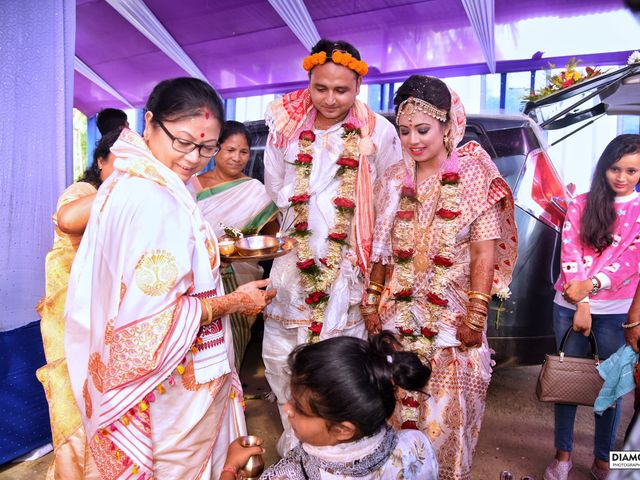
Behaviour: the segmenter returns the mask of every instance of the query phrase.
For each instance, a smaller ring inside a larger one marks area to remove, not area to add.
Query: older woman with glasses
[[[202,217],[187,185],[216,151],[223,115],[223,105],[211,86],[191,77],[163,81],[153,89],[146,106],[144,139],[126,128],[111,150],[116,157],[113,174],[98,192],[86,231],[71,272],[65,316],[65,345],[71,382],[87,436],[87,441],[101,479],[199,478],[218,479],[223,468],[227,444],[246,431],[242,408],[242,391],[234,365],[228,314],[237,312],[256,315],[275,295],[259,289],[268,285],[267,280],[245,284],[229,295],[222,295],[216,237]]]

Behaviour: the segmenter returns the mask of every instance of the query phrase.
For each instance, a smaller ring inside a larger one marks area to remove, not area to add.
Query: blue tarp
[[[0,333],[0,464],[4,464],[37,448],[51,441],[48,407],[42,386],[35,376],[35,371],[46,363],[42,343],[39,321],[16,329]]]

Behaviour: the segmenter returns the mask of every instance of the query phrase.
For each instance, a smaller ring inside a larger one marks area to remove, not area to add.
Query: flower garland
[[[353,214],[356,207],[354,196],[358,165],[360,130],[350,123],[344,123],[342,127],[343,150],[336,163],[339,167],[335,175],[341,179],[336,196],[333,200],[335,212],[335,223],[327,237],[328,244],[326,257],[315,259],[309,244],[309,238],[312,232],[308,224],[309,202],[309,178],[313,162],[313,145],[316,139],[315,134],[309,130],[301,132],[299,138],[299,152],[294,163],[296,170],[296,181],[293,194],[289,199],[296,218],[291,234],[298,238],[297,254],[298,258],[296,265],[301,275],[302,284],[307,294],[305,302],[311,309],[311,323],[309,327],[308,340],[311,343],[318,341],[322,328],[330,290],[337,277],[342,256],[342,247],[349,244],[348,240]]]
[[[456,219],[460,216],[459,184],[460,177],[456,169],[443,173],[440,179],[441,191],[436,207],[433,231],[439,232],[438,246],[436,255],[432,257],[433,273],[430,283],[430,290],[427,294],[427,318],[417,318],[412,311],[415,280],[415,268],[414,263],[415,251],[412,247],[416,239],[417,207],[419,203],[415,188],[406,181],[401,190],[399,205],[393,227],[394,245],[393,252],[396,272],[391,287],[397,310],[395,325],[404,349],[416,352],[427,362],[436,351],[435,340],[438,333],[437,321],[451,313],[447,310],[448,302],[445,296],[448,269],[453,265],[453,251],[457,229]],[[401,402],[402,429],[411,428],[416,429],[419,416],[419,401],[408,392],[404,392]]]

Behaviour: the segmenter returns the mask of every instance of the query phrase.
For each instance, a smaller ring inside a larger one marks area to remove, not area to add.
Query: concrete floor
[[[553,440],[553,405],[538,402],[534,392],[539,366],[527,367],[501,366],[495,370],[488,396],[487,408],[474,462],[473,480],[498,480],[501,471],[509,469],[517,480],[526,474],[541,480],[544,469],[554,455]],[[275,447],[281,428],[276,405],[261,398],[269,390],[264,378],[264,368],[260,359],[260,341],[254,341],[251,345],[241,371],[241,377],[248,397],[246,415],[249,433],[263,437],[267,452],[263,458],[268,466],[278,459]],[[591,479],[589,470],[592,462],[593,436],[593,413],[588,407],[580,407],[577,415],[574,438],[573,468],[569,480]],[[50,454],[35,461],[0,467],[0,480],[43,480],[51,458]],[[621,426],[618,433],[618,446],[622,445],[622,436],[632,414],[632,398],[628,396],[624,399]]]

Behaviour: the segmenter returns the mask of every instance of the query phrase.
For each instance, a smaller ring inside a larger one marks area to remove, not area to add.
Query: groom
[[[281,226],[298,239],[297,253],[276,258],[270,276],[278,294],[265,312],[263,355],[267,378],[278,401],[284,432],[278,443],[278,452],[282,455],[296,445],[283,407],[289,396],[286,370],[287,356],[297,345],[340,335],[366,338],[366,330],[358,307],[362,301],[365,287],[363,274],[368,269],[373,225],[373,184],[388,167],[402,159],[400,143],[393,125],[356,98],[368,69],[356,48],[346,42],[322,39],[316,44],[303,62],[303,68],[309,72],[309,86],[305,89],[292,92],[268,104],[265,120],[270,130],[264,158],[266,190],[282,214]]]

